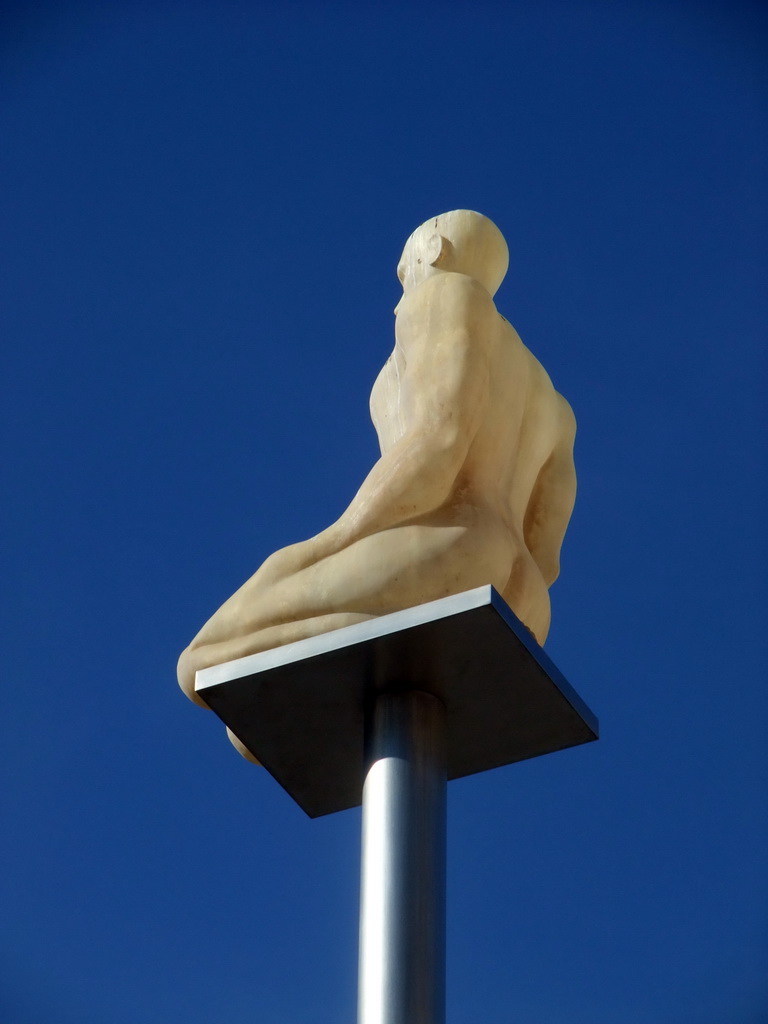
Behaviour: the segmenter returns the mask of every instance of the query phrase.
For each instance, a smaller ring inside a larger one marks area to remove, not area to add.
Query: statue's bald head
[[[420,261],[424,260],[437,269],[465,274],[478,281],[493,295],[501,283],[507,271],[509,259],[508,248],[500,231],[490,219],[474,211],[466,210],[455,210],[432,218],[421,225],[409,238],[404,251],[405,258],[413,258],[417,252],[423,255],[414,257]]]

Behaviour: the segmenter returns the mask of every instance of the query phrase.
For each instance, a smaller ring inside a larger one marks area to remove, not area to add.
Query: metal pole
[[[437,698],[420,691],[385,693],[378,697],[368,726],[368,769],[363,791],[359,990],[358,1024],[445,1024],[445,946],[446,770],[445,708]]]

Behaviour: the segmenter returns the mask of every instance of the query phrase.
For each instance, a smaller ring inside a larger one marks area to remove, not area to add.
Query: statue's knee
[[[195,690],[195,679],[197,670],[202,667],[199,649],[191,645],[180,656],[177,668],[177,676],[180,687],[186,696],[194,703],[203,707],[208,707],[205,703],[197,694]]]

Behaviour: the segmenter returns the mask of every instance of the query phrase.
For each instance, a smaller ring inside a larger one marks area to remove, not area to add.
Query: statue
[[[559,552],[574,503],[576,482],[572,455],[576,421],[570,407],[509,323],[497,311],[492,298],[507,271],[508,251],[503,236],[490,220],[474,211],[456,210],[428,220],[408,238],[397,271],[404,293],[396,308],[395,347],[375,383],[369,401],[382,453],[343,515],[319,535],[275,552],[214,614],[180,657],[179,685],[194,702],[203,703],[194,692],[195,671],[491,583],[542,645],[550,627],[549,588],[559,574]]]

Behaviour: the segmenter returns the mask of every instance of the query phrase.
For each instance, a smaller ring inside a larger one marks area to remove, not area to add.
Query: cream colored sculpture
[[[576,487],[572,451],[576,423],[569,405],[555,390],[547,374],[491,300],[507,270],[508,250],[502,235],[489,219],[473,211],[457,210],[429,220],[408,238],[397,271],[404,293],[396,309],[395,347],[373,386],[370,406],[382,453],[341,518],[314,538],[277,551],[208,621],[179,659],[179,681],[185,693],[199,704],[193,688],[197,670],[491,583],[542,644],[550,626],[549,587],[558,576],[560,547],[573,507]]]

